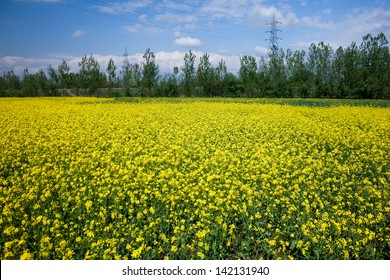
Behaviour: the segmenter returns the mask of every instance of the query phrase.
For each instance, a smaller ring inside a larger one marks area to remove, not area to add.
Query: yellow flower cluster
[[[390,109],[384,108],[342,106],[321,108],[256,103],[248,100],[238,103],[207,100],[157,100],[135,103],[116,103],[109,99],[65,98],[41,98],[37,99],[0,99],[0,232],[0,259],[380,259],[389,258],[390,244]]]

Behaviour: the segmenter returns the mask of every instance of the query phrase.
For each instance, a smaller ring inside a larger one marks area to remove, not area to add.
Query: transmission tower
[[[270,38],[265,40],[269,41],[269,46],[270,50],[277,50],[278,48],[278,40],[282,39],[280,38],[279,38],[277,33],[281,31],[277,28],[277,24],[282,24],[275,19],[275,15],[273,15],[273,18],[271,23],[268,23],[266,24],[271,26],[271,30],[265,32],[270,33]]]
[[[123,63],[122,67],[127,67],[129,65],[128,54],[127,47],[126,45],[125,50],[123,56]]]

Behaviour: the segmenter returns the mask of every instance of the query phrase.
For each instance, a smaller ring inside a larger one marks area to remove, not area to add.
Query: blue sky
[[[184,53],[190,49],[199,57],[205,52],[209,52],[212,63],[216,64],[221,59],[225,59],[229,72],[236,73],[239,66],[239,57],[246,54],[258,57],[267,56],[269,24],[274,14],[280,30],[278,35],[281,39],[278,44],[285,49],[307,49],[310,43],[324,41],[336,49],[339,46],[347,46],[354,41],[360,44],[362,36],[368,33],[375,35],[382,31],[390,40],[390,2],[381,0],[362,1],[302,0],[281,0],[277,1],[257,0],[210,0],[206,1],[190,0],[179,1],[165,0],[139,0],[131,1],[87,0],[83,1],[69,0],[0,0],[0,73],[11,69],[20,74],[26,66],[33,72],[51,65],[55,67],[64,59],[68,61],[73,71],[77,71],[77,63],[83,55],[93,54],[99,61],[102,69],[106,68],[108,60],[112,57],[118,66],[122,65],[124,48],[127,47],[130,63],[142,62],[142,52],[149,47],[154,53],[162,71],[171,72],[173,67],[182,65]]]

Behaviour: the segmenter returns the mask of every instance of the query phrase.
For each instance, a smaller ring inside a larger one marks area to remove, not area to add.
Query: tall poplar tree
[[[141,81],[143,92],[148,96],[154,95],[152,93],[152,89],[156,84],[157,86],[159,71],[159,67],[156,63],[155,61],[155,57],[154,53],[150,51],[150,48],[147,48],[143,56],[144,61],[142,67],[142,79]]]
[[[195,72],[195,67],[194,65],[196,56],[192,52],[190,49],[189,52],[185,54],[184,61],[184,66],[180,67],[183,72],[183,84],[184,94],[187,96],[191,96],[194,88],[195,86],[195,81],[196,77]]]

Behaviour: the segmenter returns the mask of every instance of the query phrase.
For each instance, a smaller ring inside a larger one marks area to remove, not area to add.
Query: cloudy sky
[[[335,47],[348,46],[353,41],[360,44],[362,36],[368,33],[376,35],[382,31],[390,40],[390,1],[376,0],[363,1],[359,0],[281,0],[277,1],[259,0],[185,0],[181,1],[165,0],[136,0],[132,1],[108,0],[0,0],[0,74],[11,69],[20,74],[26,66],[33,72],[51,65],[55,67],[64,59],[68,61],[73,71],[78,71],[77,62],[81,61],[81,56],[93,54],[99,61],[102,69],[106,68],[108,60],[113,57],[118,67],[122,64],[124,51],[126,46],[130,63],[140,62],[146,48],[150,48],[154,53],[162,71],[171,72],[174,66],[182,66],[184,53],[190,49],[199,57],[205,52],[209,53],[211,61],[215,66],[220,59],[225,59],[229,72],[236,73],[239,66],[239,57],[246,54],[259,57],[267,55],[270,24],[273,14],[278,22],[279,46],[288,49],[307,49],[310,43],[323,41]]]

